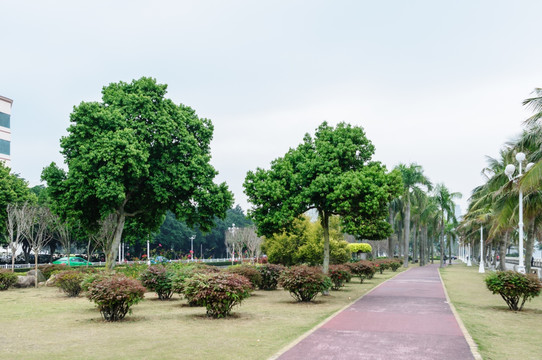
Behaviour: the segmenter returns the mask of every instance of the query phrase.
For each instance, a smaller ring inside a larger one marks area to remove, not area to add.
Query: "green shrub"
[[[389,265],[393,272],[396,272],[398,268],[402,266],[403,265],[401,261],[397,260],[392,260]]]
[[[105,321],[117,321],[122,320],[129,311],[131,307],[141,301],[144,297],[145,289],[138,280],[127,277],[121,274],[109,275],[107,274],[102,276],[97,276],[88,286],[87,296],[89,300],[94,302],[97,306]]]
[[[376,259],[378,260],[374,260],[373,263],[378,271],[382,274],[384,270],[390,269],[390,260],[388,259]]]
[[[523,274],[513,271],[499,272],[491,273],[491,274],[485,278],[485,282],[488,289],[494,294],[498,293],[504,300],[510,309],[516,311],[521,311],[526,301],[531,299],[540,294],[542,287],[542,283],[535,274]]]
[[[56,276],[55,285],[59,287],[63,291],[70,297],[77,297],[81,293],[82,289],[82,282],[85,277],[84,273],[80,271],[74,270],[67,270],[59,272]]]
[[[199,273],[186,280],[184,284],[184,293],[186,298],[191,302],[197,305],[206,307],[207,315],[216,318],[227,317],[230,313],[233,307],[240,304],[242,300],[250,296],[250,293],[253,289],[252,285],[246,277],[236,274],[224,272],[218,273]]]
[[[0,269],[0,291],[3,291],[16,284],[18,279],[18,276],[14,273],[9,270],[5,269]]]
[[[350,269],[345,265],[330,265],[328,275],[332,283],[331,288],[334,290],[339,290],[344,284],[351,276]]]
[[[38,266],[38,268],[42,273],[46,279],[48,279],[54,274],[68,269],[70,268],[65,265],[57,264],[45,264],[47,265],[42,265]]]
[[[348,250],[352,253],[359,253],[357,252],[366,253],[370,253],[372,250],[372,248],[370,244],[366,243],[349,243],[348,246]]]
[[[244,265],[238,265],[230,266],[227,270],[228,272],[244,276],[249,280],[254,288],[261,287],[262,277],[260,273],[256,267],[249,265],[242,264]]]
[[[165,300],[170,299],[174,291],[173,287],[172,278],[173,273],[169,271],[162,265],[154,265],[149,267],[140,275],[140,279],[143,285],[149,290],[156,292],[160,300]]]
[[[265,290],[274,290],[277,288],[280,275],[284,269],[283,265],[273,264],[268,263],[257,267],[257,271],[258,270],[261,276],[261,280],[260,289]]]
[[[123,265],[115,267],[115,272],[120,273],[132,278],[137,279],[141,276],[141,274],[149,267],[147,266],[149,265],[145,264],[134,263],[132,264]]]
[[[285,269],[280,276],[279,280],[279,284],[286,290],[298,301],[308,302],[313,300],[319,292],[325,291],[329,288],[326,279],[326,277],[319,268],[305,266],[301,265],[302,266],[295,266]]]
[[[374,264],[369,261],[360,260],[361,261],[345,264],[349,267],[352,274],[360,278],[360,283],[363,283],[364,279],[369,278],[369,279],[373,277],[376,271]]]

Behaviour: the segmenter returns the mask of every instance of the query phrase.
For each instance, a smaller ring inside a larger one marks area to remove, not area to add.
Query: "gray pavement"
[[[459,360],[475,358],[458,322],[448,303],[444,289],[438,273],[438,265],[412,268],[385,282],[344,310],[340,312],[298,343],[277,357],[281,360],[318,359],[326,360],[355,359],[392,359],[396,360],[409,359],[448,359]]]

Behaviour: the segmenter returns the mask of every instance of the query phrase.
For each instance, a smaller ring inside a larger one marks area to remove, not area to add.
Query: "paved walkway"
[[[318,359],[392,359],[396,360],[417,359],[451,359],[456,360],[475,359],[464,335],[448,303],[438,272],[438,265],[429,266],[412,268],[381,285],[332,318],[308,336],[277,358],[281,360]]]

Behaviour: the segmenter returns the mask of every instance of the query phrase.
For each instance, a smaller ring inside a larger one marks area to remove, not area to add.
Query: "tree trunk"
[[[394,254],[393,247],[393,230],[392,232],[388,238],[388,257],[389,259],[393,259],[393,252]],[[390,205],[389,210],[389,222],[392,227],[393,227],[393,210]]]
[[[35,249],[35,288],[39,287],[38,286],[38,260],[39,248],[37,249]]]
[[[448,240],[448,245],[449,255],[448,259],[449,263],[450,266],[452,263],[452,248],[453,236],[450,236]]]
[[[419,234],[418,233],[418,225],[415,221],[414,224],[414,228],[412,232],[413,236],[412,237],[412,263],[415,264],[418,259],[418,250],[419,244],[420,242],[418,238]]]
[[[407,197],[405,207],[403,232],[404,236],[404,250],[403,267],[408,268],[409,261],[409,257],[410,223],[410,202],[407,194]]]
[[[12,272],[14,272],[14,266],[16,254],[16,250],[17,250],[15,246],[13,246],[9,245],[11,246],[12,254]]]
[[[116,258],[117,256],[118,250],[121,240],[126,217],[125,213],[123,209],[122,209],[117,212],[117,219],[115,229],[114,237],[109,249],[107,249],[106,256],[106,271],[112,271],[115,265]]]
[[[428,242],[429,246],[430,244],[430,250],[431,264],[434,264],[434,240],[432,237],[430,243],[429,245],[429,241]]]
[[[529,229],[527,232],[527,237],[525,240],[525,266],[526,274],[529,274],[531,271],[531,261],[533,256],[534,238],[534,231],[535,227],[534,223],[535,223],[533,218],[529,223]]]
[[[442,213],[441,226],[440,246],[440,266],[442,269],[445,265],[444,258],[445,251],[444,246],[444,217],[443,219],[444,213]]]
[[[324,251],[323,272],[324,274],[328,274],[329,266],[329,217],[327,213],[323,212],[322,211],[321,224],[323,229],[324,239]]]

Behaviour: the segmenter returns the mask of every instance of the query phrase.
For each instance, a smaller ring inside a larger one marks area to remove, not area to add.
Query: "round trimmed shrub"
[[[143,285],[149,290],[156,292],[160,300],[165,300],[170,299],[172,295],[174,290],[172,280],[173,273],[169,271],[162,265],[154,265],[149,267],[141,273],[140,278]]]
[[[330,265],[328,275],[332,282],[331,288],[334,290],[339,290],[342,286],[343,288],[345,281],[346,283],[351,276],[350,270],[347,266],[343,265]]]
[[[517,311],[521,311],[526,301],[531,299],[539,295],[542,289],[542,283],[535,274],[523,274],[513,271],[498,271],[491,274],[485,278],[485,282],[488,289],[494,294],[499,294],[506,302],[510,310]]]
[[[86,275],[83,272],[75,270],[66,270],[59,272],[56,276],[55,281],[55,285],[59,287],[63,291],[70,297],[77,297],[81,293],[82,289],[82,283]]]
[[[16,284],[18,279],[18,276],[14,273],[9,270],[5,269],[0,269],[0,291],[3,291]]]
[[[269,263],[256,267],[260,274],[261,278],[260,289],[265,290],[275,290],[278,285],[280,275],[284,269],[284,266],[276,264],[270,264]]]
[[[397,271],[399,267],[400,267],[404,264],[401,261],[397,260],[391,260],[389,264],[389,265],[393,272],[395,272]]]
[[[347,265],[350,269],[351,272],[354,276],[358,276],[360,279],[360,283],[363,283],[364,279],[369,278],[369,279],[373,277],[376,271],[375,267],[371,262],[362,260],[354,263],[348,263]]]
[[[95,278],[88,286],[87,296],[89,300],[94,302],[98,308],[105,321],[118,321],[123,319],[128,312],[131,312],[131,307],[141,301],[144,297],[145,289],[138,280],[127,277],[121,274],[107,275]]]
[[[319,268],[302,265],[300,266],[295,266],[285,269],[280,276],[279,283],[284,289],[290,292],[290,295],[300,302],[308,302],[313,300],[319,292],[327,291],[328,287],[328,282],[326,281],[326,277]]]
[[[186,280],[184,286],[184,293],[186,298],[191,302],[197,305],[206,307],[207,316],[215,318],[227,317],[235,305],[240,305],[245,298],[249,297],[253,287],[249,280],[245,277],[240,275],[226,272],[220,272],[218,273],[199,273]]]
[[[249,265],[242,264],[244,265],[235,265],[228,267],[227,271],[236,274],[244,276],[249,280],[254,288],[261,286],[262,278],[261,274],[256,267]]]

